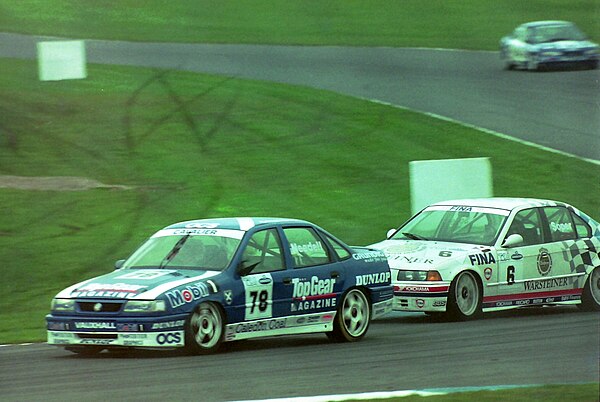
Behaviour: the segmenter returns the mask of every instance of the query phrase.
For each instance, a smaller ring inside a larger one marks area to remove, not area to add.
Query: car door
[[[287,279],[291,294],[289,309],[291,315],[297,315],[335,311],[337,307],[337,302],[344,289],[345,273],[337,260],[330,244],[312,227],[284,227],[283,231],[287,245],[292,268]]]
[[[291,295],[288,284],[283,279],[288,277],[281,240],[277,229],[273,228],[257,231],[251,236],[242,253],[241,270],[241,280],[244,286],[243,307],[243,321],[249,321],[281,317],[286,315],[287,308]]]
[[[548,233],[548,242],[544,245],[547,256],[547,263],[544,267],[543,276],[553,280],[545,282],[545,286],[550,289],[562,289],[559,291],[555,292],[556,301],[563,301],[572,300],[577,298],[576,294],[581,286],[580,281],[583,277],[583,272],[577,272],[577,267],[571,264],[571,251],[579,247],[575,244],[579,237],[578,231],[585,235],[589,233],[583,220],[576,222],[577,217],[564,206],[550,206],[542,209],[546,229]],[[577,229],[582,227],[583,231]]]
[[[499,260],[499,273],[500,277],[498,295],[490,307],[503,307],[532,304],[531,298],[535,297],[539,290],[536,286],[537,281],[547,275],[548,253],[544,243],[546,234],[543,228],[543,222],[539,208],[529,208],[517,212],[509,223],[509,228],[506,233],[505,238],[513,234],[518,234],[522,236],[523,242],[515,246],[505,249],[505,257]]]

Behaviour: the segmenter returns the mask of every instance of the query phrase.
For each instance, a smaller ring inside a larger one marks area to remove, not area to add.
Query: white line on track
[[[238,402],[319,402],[336,401],[359,400],[370,400],[387,399],[399,397],[413,396],[414,395],[428,397],[426,396],[445,395],[452,393],[458,393],[484,391],[496,391],[522,388],[541,387],[547,384],[524,384],[522,385],[506,385],[484,386],[460,387],[434,389],[416,390],[408,390],[384,392],[372,392],[352,394],[326,395],[306,397],[281,398],[257,400],[237,401]]]
[[[520,144],[532,147],[564,156],[577,159],[600,166],[600,160],[585,158],[538,144],[495,131],[467,123],[444,116],[437,114],[394,104],[376,99],[360,98],[362,99],[371,102],[409,111],[420,113],[434,118],[477,130],[494,136],[516,142]]]

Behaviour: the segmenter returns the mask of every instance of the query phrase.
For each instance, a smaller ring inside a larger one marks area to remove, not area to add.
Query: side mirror
[[[120,269],[123,265],[125,261],[125,259],[119,259],[121,260],[117,260],[114,265],[115,269],[116,270]]]
[[[397,230],[398,229],[391,229],[387,231],[386,239],[390,239],[392,236]]]
[[[523,237],[519,234],[510,234],[504,241],[501,246],[504,248],[509,248],[517,246],[522,245],[524,241]]]

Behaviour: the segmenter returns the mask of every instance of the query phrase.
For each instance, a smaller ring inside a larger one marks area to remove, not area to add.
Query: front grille
[[[79,310],[83,312],[102,313],[115,313],[120,311],[123,304],[122,302],[78,302]]]
[[[119,335],[115,334],[111,334],[93,333],[77,333],[77,336],[81,339],[117,339]]]

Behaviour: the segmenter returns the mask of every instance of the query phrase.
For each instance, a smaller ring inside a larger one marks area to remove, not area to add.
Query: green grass
[[[148,0],[141,2],[137,0],[105,1],[88,2],[79,0],[0,0],[0,31],[83,38],[96,38],[144,41],[326,45],[416,47],[436,47],[497,50],[499,38],[513,30],[516,25],[528,21],[546,19],[562,19],[574,21],[593,39],[600,40],[600,3],[596,0],[530,0],[526,1],[506,0],[469,0],[459,1],[437,0],[369,0],[335,0],[329,1],[313,0],[291,1],[278,0],[230,1]]]
[[[79,192],[29,191],[0,188],[0,257],[3,275],[0,284],[0,343],[44,340],[44,317],[52,297],[62,288],[80,280],[109,271],[114,261],[127,255],[144,238],[163,226],[179,220],[220,216],[285,216],[312,220],[352,244],[368,244],[383,238],[387,229],[410,217],[408,162],[415,160],[490,156],[493,169],[496,196],[534,196],[568,201],[598,218],[600,166],[554,154],[404,110],[323,91],[297,87],[181,72],[89,65],[89,79],[57,82],[38,82],[35,62],[0,59],[0,174],[4,175],[89,177],[105,183],[133,186],[131,190],[99,189]]]
[[[522,387],[511,389],[506,389],[466,392],[460,392],[441,395],[423,396],[419,396],[413,395],[405,397],[382,399],[376,399],[372,401],[398,402],[468,402],[472,401],[483,402],[502,402],[506,401],[521,402],[564,402],[568,401],[587,402],[597,402],[599,399],[600,384],[596,383],[589,384],[562,385],[553,385],[526,387]]]

